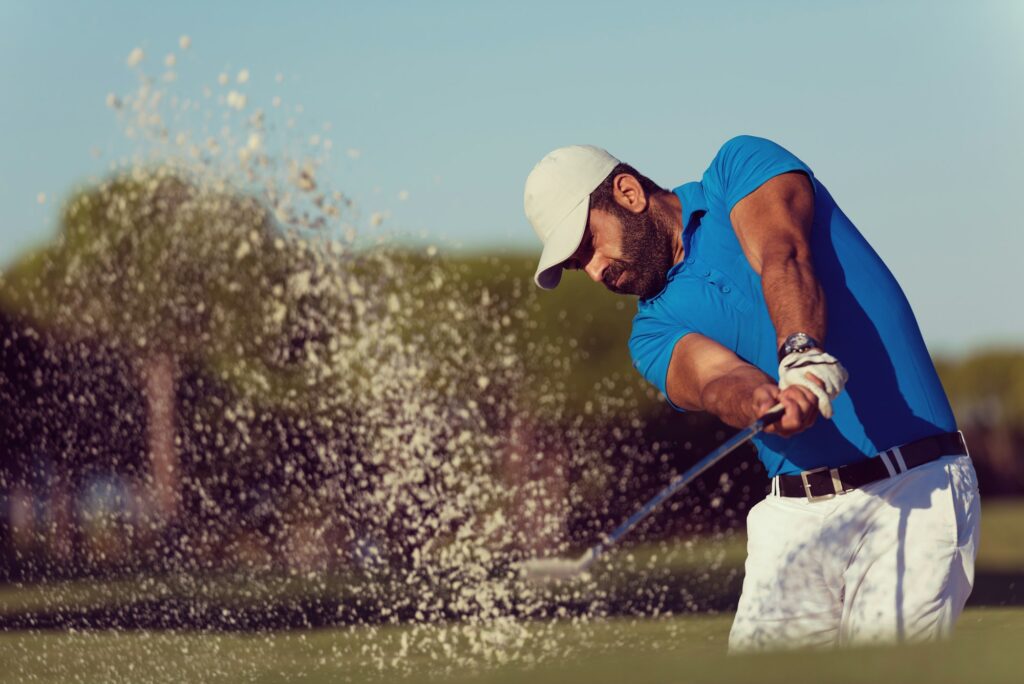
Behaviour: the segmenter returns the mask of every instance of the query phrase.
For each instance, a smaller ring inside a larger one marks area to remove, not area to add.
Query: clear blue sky
[[[104,101],[108,92],[128,93],[137,81],[124,60],[135,46],[143,47],[152,74],[169,51],[178,53],[179,90],[196,92],[223,71],[250,70],[249,99],[269,101],[273,93],[304,107],[301,126],[313,131],[329,120],[337,157],[330,170],[333,185],[355,198],[364,212],[389,211],[392,228],[474,248],[536,249],[535,239],[521,212],[521,184],[532,165],[552,147],[574,143],[599,144],[667,186],[698,178],[722,141],[741,132],[772,137],[807,161],[902,281],[933,349],[954,353],[989,344],[1024,344],[1024,236],[1019,199],[1024,190],[1024,2],[1017,0],[846,2],[779,0],[771,2],[372,2],[348,3],[193,2],[1,2],[0,10],[0,264],[53,235],[59,198],[131,150]],[[177,50],[182,33],[193,39],[188,52]],[[357,160],[343,154],[348,147],[362,151]]]

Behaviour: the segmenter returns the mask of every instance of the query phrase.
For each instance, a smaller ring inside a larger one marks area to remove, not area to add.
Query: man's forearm
[[[708,383],[700,394],[703,409],[715,415],[725,423],[734,427],[744,427],[757,418],[755,390],[767,384],[774,385],[774,380],[759,369],[751,365],[744,365]]]
[[[764,261],[761,274],[763,291],[768,310],[777,334],[776,346],[781,347],[787,336],[795,332],[803,332],[822,342],[826,333],[826,307],[824,295],[816,276],[808,254],[802,255],[788,249]]]

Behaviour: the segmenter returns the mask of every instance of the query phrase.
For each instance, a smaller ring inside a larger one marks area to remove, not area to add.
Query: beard
[[[650,208],[639,215],[620,208],[618,212],[622,225],[622,259],[612,263],[604,271],[604,285],[617,294],[636,295],[642,299],[648,299],[656,295],[664,288],[667,281],[667,273],[673,265],[672,246],[668,231],[664,229]]]

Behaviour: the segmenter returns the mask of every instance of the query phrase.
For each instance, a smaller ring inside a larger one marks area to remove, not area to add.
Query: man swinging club
[[[769,495],[751,509],[747,517],[748,549],[742,593],[730,636],[730,650],[745,650],[939,638],[949,634],[971,590],[978,536],[979,498],[971,461],[907,300],[893,276],[805,163],[780,146],[762,138],[740,135],[723,145],[700,180],[667,191],[599,147],[569,146],[551,152],[528,174],[524,211],[544,245],[535,280],[541,288],[555,288],[564,269],[579,269],[615,293],[640,297],[629,343],[634,366],[679,410],[704,410],[737,427],[748,425],[777,403],[784,405],[783,418],[753,438],[771,481]]]

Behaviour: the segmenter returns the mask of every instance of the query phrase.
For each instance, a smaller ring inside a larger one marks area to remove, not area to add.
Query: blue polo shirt
[[[629,345],[635,368],[666,396],[666,376],[672,352],[680,338],[694,331],[716,341],[778,380],[776,334],[766,306],[759,277],[746,260],[728,216],[735,204],[775,175],[796,171],[806,174],[814,185],[815,206],[811,243],[815,270],[827,300],[827,349],[847,368],[850,378],[843,393],[833,403],[833,420],[818,419],[810,429],[790,438],[762,434],[753,440],[770,477],[824,466],[835,467],[876,455],[880,451],[927,436],[956,430],[955,420],[908,301],[889,270],[806,165],[783,147],[762,138],[742,136],[726,141],[699,182],[686,183],[674,190],[682,203],[684,260],[670,268],[664,290],[638,304]]]

